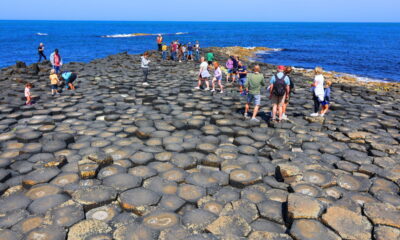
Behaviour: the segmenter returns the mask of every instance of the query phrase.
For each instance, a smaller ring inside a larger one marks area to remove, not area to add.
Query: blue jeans
[[[167,51],[163,51],[162,54],[162,59],[165,60],[166,60],[167,56]]]
[[[176,52],[172,52],[172,56],[171,54],[172,60],[174,60],[175,62],[176,58]]]
[[[56,74],[59,74],[60,72],[60,66],[53,66],[53,70],[54,69]]]
[[[195,60],[198,61],[200,60],[200,53],[201,52],[197,51],[195,53]]]
[[[184,60],[188,59],[187,58],[187,54],[188,56],[187,52],[184,52]]]

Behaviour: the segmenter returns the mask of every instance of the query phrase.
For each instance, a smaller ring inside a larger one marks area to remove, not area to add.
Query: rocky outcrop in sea
[[[247,122],[242,115],[245,99],[239,95],[237,86],[227,86],[223,94],[195,90],[198,63],[162,62],[158,54],[152,51],[151,60],[150,86],[143,86],[139,56],[123,53],[86,63],[69,63],[62,68],[77,72],[76,91],[65,90],[60,96],[51,97],[48,76],[50,65],[46,63],[27,66],[22,62],[0,71],[0,240],[29,239],[63,240],[124,239],[201,240],[212,239],[271,239],[276,240],[303,239],[330,240],[349,239],[366,240],[370,239],[393,240],[400,238],[400,133],[400,98],[397,92],[382,92],[344,83],[335,83],[332,88],[332,106],[325,118],[309,116],[313,105],[309,88],[311,78],[301,73],[293,73],[296,89],[288,109],[289,122],[275,123],[268,122],[269,100],[263,96],[259,123]],[[33,83],[34,106],[25,106],[23,93],[25,80]],[[273,73],[276,67],[267,64],[260,64],[267,80]],[[226,55],[216,51],[217,60],[225,62]]]

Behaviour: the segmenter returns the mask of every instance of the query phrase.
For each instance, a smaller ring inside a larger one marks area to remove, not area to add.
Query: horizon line
[[[0,19],[0,21],[51,21],[70,22],[77,22],[81,21],[86,22],[167,22],[165,23],[172,22],[182,22],[203,23],[387,23],[396,24],[400,22],[386,21],[330,21],[223,21],[203,20],[199,21],[193,20],[90,20],[56,19]]]

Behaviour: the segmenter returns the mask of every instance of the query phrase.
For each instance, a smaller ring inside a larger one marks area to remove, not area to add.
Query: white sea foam
[[[122,34],[104,35],[100,37],[105,38],[126,38],[135,37],[152,36],[156,36],[160,34],[163,35],[179,35],[190,34],[187,32],[179,32],[175,33],[136,33],[126,34]]]
[[[41,33],[40,32],[36,33],[36,35],[41,36],[47,36],[49,34],[45,33]]]

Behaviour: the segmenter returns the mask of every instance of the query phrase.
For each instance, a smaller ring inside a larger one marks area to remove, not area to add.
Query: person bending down
[[[69,88],[71,90],[75,90],[75,85],[74,87],[73,83],[76,79],[77,78],[77,74],[72,72],[63,72],[61,75],[65,82],[65,88],[67,89]]]
[[[255,105],[251,121],[259,122],[259,121],[256,117],[258,112],[261,100],[261,86],[265,86],[265,82],[264,77],[262,73],[260,73],[260,66],[256,65],[253,70],[254,72],[250,74],[248,74],[248,76],[247,80],[245,84],[245,88],[247,93],[247,102],[245,106],[245,111],[244,116],[245,118],[249,118],[248,113],[250,106],[251,102]]]
[[[215,71],[214,72],[214,77],[212,81],[212,90],[210,91],[214,92],[215,90],[215,82],[218,81],[218,84],[220,88],[220,93],[223,93],[222,76],[222,72],[218,62],[215,62],[213,63]]]

